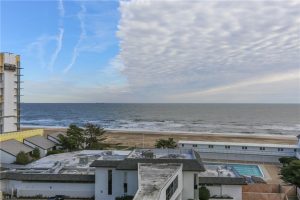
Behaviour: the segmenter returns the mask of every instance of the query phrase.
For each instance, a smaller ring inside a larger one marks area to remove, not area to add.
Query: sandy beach
[[[106,142],[113,143],[119,143],[122,145],[130,147],[145,147],[149,148],[154,147],[155,141],[161,138],[167,138],[171,137],[175,139],[175,141],[182,140],[202,141],[227,142],[235,142],[258,143],[262,143],[285,144],[297,144],[297,139],[295,136],[281,135],[275,135],[243,134],[230,134],[226,133],[222,134],[204,133],[175,132],[168,132],[146,131],[138,131],[116,130],[107,130],[105,135],[107,138]],[[56,132],[65,132],[67,128],[50,128],[46,127],[48,128],[44,128],[46,134],[50,134]],[[32,128],[23,128],[26,129],[34,129]]]

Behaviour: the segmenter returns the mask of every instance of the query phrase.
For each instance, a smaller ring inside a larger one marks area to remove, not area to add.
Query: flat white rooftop
[[[134,200],[154,200],[159,199],[160,191],[164,188],[166,184],[176,173],[177,171],[182,169],[182,164],[168,163],[170,164],[158,164],[144,163],[140,163],[138,167],[139,177],[139,188],[134,198]]]
[[[256,143],[245,143],[227,142],[218,142],[200,141],[187,141],[181,140],[177,142],[179,143],[177,144],[189,144],[194,145],[192,144],[203,145],[222,145],[222,146],[226,145],[235,146],[246,146],[251,147],[249,146],[258,147],[262,147],[279,148],[294,148],[292,149],[300,148],[298,145],[280,144],[274,144]]]
[[[117,160],[124,159],[128,156],[131,151],[121,151],[115,150],[111,151],[105,150],[81,150],[83,151],[70,152],[51,155],[47,156],[27,165],[26,167],[29,168],[49,168],[54,167],[57,163],[58,162],[62,163],[64,167],[73,168],[89,168],[89,166],[94,160],[101,159]]]
[[[192,150],[176,149],[137,149],[133,151],[132,151],[128,157],[129,158],[137,158],[135,159],[142,158],[147,158],[147,156],[153,156],[153,158],[158,159],[195,159],[195,156]]]

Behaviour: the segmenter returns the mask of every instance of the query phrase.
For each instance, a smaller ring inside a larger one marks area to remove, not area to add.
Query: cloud
[[[42,68],[47,68],[48,64],[47,66],[46,54],[45,49],[48,44],[53,42],[53,41],[57,40],[57,37],[52,35],[43,35],[36,39],[37,40],[33,42],[28,45],[25,50],[30,53],[33,54],[38,57],[39,62]]]
[[[273,84],[268,78],[272,78],[274,74],[285,74],[299,69],[300,59],[299,55],[300,49],[300,16],[299,12],[300,6],[299,1],[146,1],[134,0],[132,1],[121,1],[120,6],[121,18],[117,35],[120,40],[120,52],[119,56],[124,66],[122,73],[127,79],[131,89],[141,96],[149,94],[157,101],[164,101],[168,96],[172,96],[212,91],[221,93],[229,87],[238,88],[254,85],[256,81],[265,84]],[[284,80],[276,82],[283,84],[290,79],[280,76]],[[181,101],[189,101],[188,96]],[[296,95],[300,91],[294,91]],[[265,94],[259,93],[260,96]]]
[[[56,38],[57,44],[56,48],[53,53],[51,57],[51,59],[49,63],[49,68],[52,70],[56,60],[62,48],[63,38],[64,30],[65,29],[61,28],[59,29],[59,33]]]
[[[244,93],[248,94],[253,95],[253,88],[261,88],[255,92],[257,93],[266,92],[267,94],[275,90],[273,89],[268,88],[268,91],[265,91],[261,90],[263,85],[269,85],[273,86],[273,84],[277,84],[281,82],[292,82],[295,86],[296,89],[300,89],[300,69],[298,70],[292,71],[282,74],[275,74],[250,80],[246,80],[236,83],[231,84],[229,85],[221,86],[197,92],[186,93],[178,95],[171,96],[168,98],[173,99],[183,99],[187,98],[195,100],[196,99],[200,99],[204,97],[205,96],[212,96],[220,94],[226,94],[234,92],[234,93],[238,93],[242,94]],[[297,98],[298,98],[299,101],[300,94],[300,92]]]
[[[63,36],[64,34],[63,19],[65,11],[62,0],[58,0],[59,21],[58,35],[45,35],[41,36],[35,41],[28,45],[27,49],[31,52],[36,52],[42,67],[45,68],[52,70],[55,63],[63,46]],[[56,42],[56,46],[52,53],[46,54],[45,51],[47,51],[47,48],[49,44],[53,43],[54,40]],[[47,58],[49,54],[51,54],[49,62]]]
[[[57,77],[52,77],[47,80],[43,81],[29,81],[24,82],[24,88],[32,88],[26,91],[26,95],[22,98],[24,102],[36,102],[37,100],[41,103],[57,103],[61,102],[66,103],[76,103],[85,102],[89,103],[102,102],[118,102],[115,100],[124,95],[124,100],[126,100],[128,92],[126,85],[118,85],[114,84],[97,86],[99,85],[88,85],[84,86],[76,81],[68,81],[64,80],[64,77],[59,77],[55,76]]]
[[[58,8],[60,16],[60,17],[64,17],[65,13],[64,5],[63,4],[63,0],[58,0]]]
[[[76,61],[78,56],[79,56],[80,50],[80,46],[82,42],[86,37],[87,33],[86,31],[85,24],[84,20],[86,12],[86,8],[84,4],[81,4],[81,9],[77,15],[77,17],[80,23],[80,33],[79,38],[73,50],[73,51],[70,63],[68,65],[64,70],[64,73],[66,73],[72,68]]]

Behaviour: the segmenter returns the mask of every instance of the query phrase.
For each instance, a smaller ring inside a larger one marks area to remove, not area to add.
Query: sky
[[[60,102],[76,102],[149,103],[260,103],[300,103],[300,2],[296,0],[278,1],[239,1],[235,0],[195,1],[149,1],[145,0],[103,1],[90,0],[86,1],[56,0],[47,1],[1,0],[1,24],[0,51],[21,54],[23,80],[22,101],[27,102],[55,103]]]

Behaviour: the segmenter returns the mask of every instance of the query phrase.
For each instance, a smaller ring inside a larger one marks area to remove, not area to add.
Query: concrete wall
[[[170,200],[174,200],[181,199],[182,197],[183,184],[181,183],[183,183],[182,168],[180,170],[179,169],[175,175],[174,173],[174,176],[168,181],[164,187],[165,188],[162,188],[159,198],[159,200],[165,200],[166,198],[166,191],[167,189],[177,176],[178,178],[178,187],[174,194],[172,196]]]
[[[132,195],[133,197],[138,189],[138,172],[136,171],[130,171],[116,170],[112,168],[96,168],[95,175],[95,199],[98,200],[115,200],[116,197],[125,195],[124,194],[124,190],[123,188],[125,172],[127,173],[127,186],[128,190],[127,195]],[[108,170],[111,169],[112,171],[112,195],[108,195]]]
[[[4,151],[0,150],[0,163],[14,163],[16,161],[16,157],[12,155],[7,153]]]
[[[44,132],[44,129],[32,129],[34,130],[29,130],[17,132],[13,132],[9,133],[0,134],[0,142],[3,141],[4,141],[12,139],[18,140],[19,142],[23,142],[24,139],[32,136],[38,135],[43,136]]]
[[[195,195],[194,184],[194,174],[198,174],[198,172],[190,172],[184,171],[183,174],[183,185],[182,198],[183,200],[194,199]],[[196,191],[198,191],[197,189]]]
[[[211,196],[216,195],[226,195],[230,196],[234,198],[234,200],[242,200],[242,186],[240,185],[215,185],[213,186],[205,186],[209,189],[210,193]]]
[[[5,180],[1,180],[1,191],[11,194],[13,190],[15,192],[13,193],[19,197],[33,197],[38,195],[42,195],[44,197],[49,197],[57,195],[65,195],[70,197],[87,198],[93,197],[95,193],[94,188],[95,190],[94,183],[66,183],[44,182],[29,182],[21,181]]]

